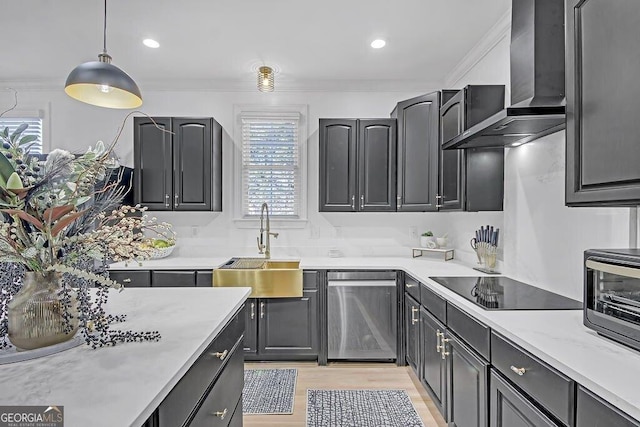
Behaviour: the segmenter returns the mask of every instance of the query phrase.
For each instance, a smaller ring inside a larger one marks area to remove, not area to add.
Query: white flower
[[[72,162],[74,158],[73,154],[68,151],[60,149],[55,149],[48,154],[44,167],[45,173],[50,173],[54,171],[56,172],[56,175],[61,176],[70,175],[73,171],[73,167]]]

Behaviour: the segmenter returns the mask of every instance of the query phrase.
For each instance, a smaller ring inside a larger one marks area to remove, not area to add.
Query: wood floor
[[[243,420],[245,427],[267,426],[272,427],[305,426],[306,418],[306,389],[405,389],[426,427],[446,427],[446,424],[412,371],[409,367],[398,367],[390,363],[347,363],[331,364],[327,366],[318,366],[315,362],[307,363],[286,362],[282,363],[260,362],[258,363],[245,363],[245,369],[294,368],[298,369],[298,373],[295,397],[294,411],[293,415],[244,415]]]

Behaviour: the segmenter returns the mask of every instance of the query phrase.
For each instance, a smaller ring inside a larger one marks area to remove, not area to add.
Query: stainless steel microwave
[[[584,324],[598,333],[636,349],[640,351],[640,249],[613,249],[609,250],[587,250],[584,254]]]

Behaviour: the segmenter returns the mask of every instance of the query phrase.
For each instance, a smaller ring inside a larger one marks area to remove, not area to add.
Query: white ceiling
[[[191,83],[251,81],[258,65],[267,64],[277,69],[276,84],[290,82],[302,87],[322,81],[381,82],[385,81],[442,83],[455,66],[509,9],[511,0],[188,0],[109,0],[108,5],[107,47],[114,63],[132,76],[142,86],[164,85],[179,87]],[[0,82],[63,82],[70,71],[81,62],[95,60],[102,47],[103,2],[99,0],[3,0],[0,12],[0,39],[2,43],[0,66]],[[147,37],[155,38],[162,46],[158,49],[149,49],[140,42]],[[375,38],[385,38],[388,46],[378,51],[368,45]]]

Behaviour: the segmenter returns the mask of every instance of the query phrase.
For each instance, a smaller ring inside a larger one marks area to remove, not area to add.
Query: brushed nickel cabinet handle
[[[355,210],[355,195],[352,195],[351,200],[351,209],[354,210]]]
[[[250,317],[252,321],[255,317],[255,310],[254,312],[255,305],[256,304],[252,303],[250,305]]]
[[[419,309],[415,307],[412,307],[412,324],[418,323],[419,319],[414,317],[415,313],[419,312]]]
[[[360,198],[360,208],[363,209],[364,209],[364,195],[361,195]]]
[[[170,198],[169,194],[165,194],[165,207],[168,208],[170,207],[170,201],[169,203]]]
[[[174,207],[176,207],[176,209],[179,205],[179,196],[177,192],[174,197],[175,200]]]
[[[443,360],[446,359],[446,356],[450,355],[450,352],[446,351],[446,343],[450,341],[451,340],[446,338],[445,339],[444,334],[442,334],[441,339],[441,344],[442,342],[441,349],[441,355]]]
[[[510,368],[513,372],[520,376],[522,376],[525,374],[526,370],[526,369],[521,367],[519,368],[512,365],[511,364]]]
[[[218,352],[210,353],[211,356],[219,358],[220,360],[224,360],[228,354],[228,350],[224,350],[223,352]]]
[[[121,281],[124,283],[131,283],[132,281],[132,279],[130,278],[126,278]]]
[[[402,207],[402,198],[401,196],[397,196],[397,209],[401,209]]]
[[[266,303],[262,302],[260,304],[260,318],[264,318],[265,313],[264,308],[265,310],[265,304]]]
[[[438,330],[437,328],[436,335],[436,341],[437,339],[436,346],[436,351],[440,353],[441,351],[444,347],[445,346],[441,345],[440,340],[442,338],[444,338],[444,333],[440,332],[439,328]]]
[[[226,407],[223,411],[217,411],[211,414],[213,415],[220,418],[221,420],[225,420],[224,419],[228,411]]]
[[[405,283],[405,287],[408,289],[418,286],[415,284]]]

